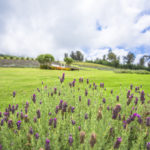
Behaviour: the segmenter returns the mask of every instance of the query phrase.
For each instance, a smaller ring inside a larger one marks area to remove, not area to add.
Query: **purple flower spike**
[[[150,117],[147,117],[146,120],[146,125],[149,126],[150,126]]]
[[[51,126],[53,122],[53,121],[52,117],[49,121],[49,126]]]
[[[13,126],[13,121],[12,120],[8,120],[8,128],[12,128]]]
[[[41,117],[41,113],[40,110],[37,110],[37,118],[40,118]]]
[[[81,127],[79,125],[78,130],[81,131]]]
[[[20,119],[16,124],[17,125],[17,129],[20,130],[21,123]]]
[[[147,150],[150,150],[150,142],[148,142],[147,145]]]
[[[91,103],[91,100],[89,98],[88,101],[88,107]]]
[[[16,96],[16,92],[14,90],[13,95],[14,98]]]
[[[48,139],[46,139],[45,146],[45,150],[50,150],[50,140]]]
[[[86,112],[85,116],[85,120],[89,119],[88,118],[88,114]]]
[[[57,124],[57,120],[58,119],[54,118],[54,128],[56,128]]]
[[[118,97],[117,95],[116,100],[119,101],[119,96]]]
[[[3,126],[4,122],[4,118],[3,120],[2,118],[1,123],[0,125]]]
[[[114,149],[119,149],[119,147],[122,141],[122,138],[120,137],[118,138],[117,139],[117,140],[115,144],[114,145]]]
[[[2,112],[0,112],[0,119],[2,116]]]
[[[72,121],[72,125],[75,125],[76,123],[73,119]]]
[[[69,140],[68,141],[70,146],[72,146],[73,142],[73,138],[71,134],[69,137]]]
[[[36,140],[37,139],[39,139],[39,134],[37,132],[35,135]]]
[[[71,107],[71,112],[74,113],[74,111],[75,107]]]
[[[106,99],[104,97],[103,99],[103,103],[106,103]]]
[[[33,94],[32,99],[35,104],[36,101],[36,96],[37,95]]]
[[[33,134],[33,130],[32,127],[30,127],[29,132],[31,134]]]
[[[35,116],[33,120],[34,122],[35,124],[37,122],[37,118]]]
[[[81,101],[81,96],[79,96],[79,101]]]

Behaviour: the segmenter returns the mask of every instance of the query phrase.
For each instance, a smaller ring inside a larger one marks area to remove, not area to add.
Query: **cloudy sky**
[[[150,54],[150,0],[0,0],[0,53],[5,54],[9,54],[21,56],[28,56],[35,57],[42,53],[52,53],[57,59],[62,60],[65,51],[69,53],[72,51],[79,50],[83,52],[86,58],[91,59],[98,57],[102,57],[102,55],[106,54],[110,48],[118,55],[121,56],[126,55],[130,51],[137,55],[136,61],[144,54]]]

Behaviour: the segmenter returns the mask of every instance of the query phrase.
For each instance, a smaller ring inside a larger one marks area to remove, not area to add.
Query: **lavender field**
[[[139,150],[150,149],[150,96],[142,84],[138,85],[130,84],[126,87],[120,83],[117,89],[110,86],[110,87],[103,82],[95,82],[89,78],[83,77],[76,78],[72,80],[68,80],[66,75],[64,72],[61,76],[57,77],[57,84],[52,86],[44,82],[30,95],[30,99],[26,99],[22,104],[17,104],[16,100],[19,93],[12,91],[11,97],[12,103],[10,104],[0,112],[0,149],[5,150],[44,150],[42,149],[49,150],[86,150],[90,149],[99,150],[111,150],[115,149],[126,150]]]

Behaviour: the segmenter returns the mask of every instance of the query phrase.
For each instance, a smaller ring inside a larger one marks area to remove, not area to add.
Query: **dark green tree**
[[[71,65],[73,63],[73,59],[68,57],[67,57],[63,59],[65,60],[63,61],[65,61],[67,65]]]
[[[133,63],[136,57],[135,56],[132,52],[129,52],[126,57],[125,55],[124,58],[123,58],[125,63],[128,65],[134,64]]]

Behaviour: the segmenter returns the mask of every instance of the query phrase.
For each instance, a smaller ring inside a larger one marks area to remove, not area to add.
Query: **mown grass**
[[[64,71],[52,70],[43,70],[31,68],[0,68],[0,110],[4,109],[8,104],[12,103],[12,91],[16,91],[17,94],[16,99],[16,103],[20,104],[25,101],[31,99],[31,96],[36,88],[41,87],[41,83],[42,81],[49,86],[53,86],[59,84],[58,76],[61,76]],[[65,71],[66,76],[66,80],[67,82],[73,80],[74,78],[78,79],[80,77],[86,78],[90,78],[91,82],[95,82],[97,84],[101,83],[99,82],[104,82],[109,91],[110,90],[112,89],[116,90],[120,88],[120,83],[125,88],[129,87],[131,83],[135,86],[143,85],[143,89],[144,89],[146,93],[150,93],[150,75],[132,74],[118,74],[111,71],[98,70],[96,69],[89,68],[85,70],[75,71]]]

